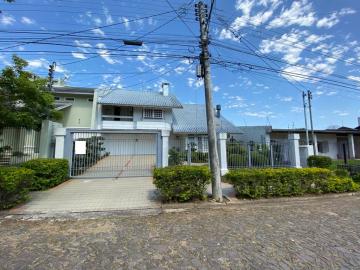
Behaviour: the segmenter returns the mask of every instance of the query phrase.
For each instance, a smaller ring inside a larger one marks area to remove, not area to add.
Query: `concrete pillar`
[[[227,133],[219,133],[218,140],[218,149],[220,165],[220,171],[222,176],[226,174],[228,172],[227,161],[226,143],[227,139]]]
[[[348,134],[348,142],[349,154],[349,158],[351,159],[355,159],[355,147],[353,134]]]
[[[97,120],[98,111],[97,105],[98,95],[98,90],[95,89],[94,91],[93,100],[92,110],[91,121],[91,129],[96,129],[97,127],[98,118]]]
[[[318,155],[318,149],[317,136],[318,135],[314,134],[314,139],[313,143],[314,147],[313,145],[313,151],[315,155]]]
[[[47,120],[43,120],[42,123],[40,135],[40,139],[39,156],[41,158],[49,158],[50,156],[51,141],[52,133],[52,126],[51,121]]]
[[[307,167],[307,161],[308,157],[314,155],[313,148],[313,146],[311,145],[301,145],[299,146],[300,152],[300,159],[301,167]]]
[[[54,132],[55,138],[55,158],[64,158],[65,148],[65,143],[66,129],[64,128],[56,128]]]
[[[288,138],[289,140],[289,152],[290,156],[291,166],[297,168],[301,168],[300,162],[300,158],[299,141],[300,137],[299,134],[289,134]]]
[[[162,147],[161,151],[162,161],[161,167],[166,167],[168,166],[169,154],[169,141],[170,131],[166,130],[162,130],[161,132],[162,142]]]

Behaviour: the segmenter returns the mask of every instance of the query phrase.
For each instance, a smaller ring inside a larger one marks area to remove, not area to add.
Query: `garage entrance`
[[[70,136],[72,141],[71,176],[85,178],[116,178],[125,177],[148,176],[152,176],[152,170],[156,167],[158,154],[157,153],[157,133],[132,133],[106,132],[102,131],[96,132],[72,132]]]

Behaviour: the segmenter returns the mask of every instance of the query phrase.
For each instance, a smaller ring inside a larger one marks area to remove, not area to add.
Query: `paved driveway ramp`
[[[27,203],[19,207],[12,210],[13,213],[25,214],[40,213],[56,213],[77,212],[122,210],[141,209],[156,208],[160,207],[160,203],[156,199],[156,190],[152,182],[152,177],[126,177],[128,178],[88,179],[72,179],[56,187],[46,191],[33,192],[31,195],[32,199]]]

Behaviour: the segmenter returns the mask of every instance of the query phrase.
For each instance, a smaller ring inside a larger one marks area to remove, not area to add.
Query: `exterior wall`
[[[355,136],[354,134],[355,153],[355,157],[356,159],[360,159],[360,136]]]
[[[317,138],[318,146],[319,144],[320,143],[327,142],[328,146],[328,151],[323,152],[323,153],[319,151],[319,146],[318,149],[318,155],[321,156],[327,156],[332,158],[333,159],[338,159],[338,148],[337,137],[334,133],[334,135],[330,134],[316,134]]]
[[[109,152],[111,156],[112,155],[156,155],[156,134],[101,134],[104,138],[104,144],[105,152]]]
[[[87,95],[65,94],[59,94],[55,93],[54,95],[60,98],[59,102],[71,102],[64,99],[67,97],[74,97],[76,101],[73,101],[71,106],[62,110],[63,114],[63,118],[59,121],[65,128],[68,127],[91,128],[91,122],[93,103],[92,101],[88,101],[88,99],[93,98],[93,95]]]

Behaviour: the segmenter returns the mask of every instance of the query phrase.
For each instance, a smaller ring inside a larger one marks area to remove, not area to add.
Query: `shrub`
[[[181,163],[181,156],[179,151],[178,151],[174,148],[173,148],[169,150],[169,165],[171,166],[180,165]]]
[[[307,163],[309,167],[326,168],[330,168],[332,165],[332,160],[330,157],[324,156],[311,156],[307,158]]]
[[[282,168],[280,169],[244,169],[231,171],[225,175],[226,181],[232,183],[239,197],[252,198],[270,197],[293,196],[309,193],[319,193],[336,192],[353,191],[357,189],[356,185],[349,177],[338,177],[331,170],[320,168],[306,168],[302,169],[290,168]]]
[[[154,182],[155,186],[159,189],[161,195],[165,201],[177,201],[182,202],[194,199],[204,199],[204,195],[208,184],[210,183],[211,175],[208,167],[202,166],[173,166],[175,167],[159,168],[154,169]]]
[[[353,174],[352,178],[354,182],[360,184],[360,173],[358,173],[354,175]]]
[[[336,176],[343,177],[350,177],[350,173],[345,169],[335,169],[334,172]]]
[[[248,164],[248,159],[247,155],[235,154],[231,154],[227,156],[227,162],[229,167],[246,167]]]
[[[192,152],[191,155],[191,162],[194,163],[207,163],[208,161],[208,153],[196,152]]]
[[[32,169],[35,173],[35,178],[31,185],[30,190],[44,190],[55,186],[67,180],[68,176],[69,168],[67,159],[35,159],[24,162],[21,166],[25,168]]]
[[[34,178],[34,173],[32,170],[24,168],[8,167],[0,167],[0,209],[6,209],[24,201],[28,198],[28,188],[31,184]]]

